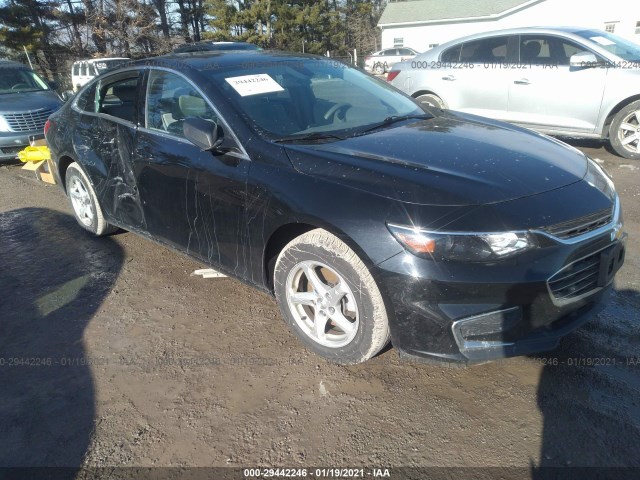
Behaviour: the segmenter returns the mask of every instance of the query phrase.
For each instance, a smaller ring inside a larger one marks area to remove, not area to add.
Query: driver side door
[[[146,79],[144,126],[140,127],[134,154],[135,171],[147,223],[147,233],[212,265],[218,265],[235,272],[239,267],[238,251],[245,222],[245,208],[246,186],[250,161],[229,128],[219,116],[210,101],[185,77],[177,73],[164,70],[150,70]],[[214,152],[202,151],[186,139],[183,130],[184,120],[190,117],[201,118],[222,126],[225,137],[222,146]]]

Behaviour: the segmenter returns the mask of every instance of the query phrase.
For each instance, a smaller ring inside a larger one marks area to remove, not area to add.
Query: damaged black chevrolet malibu
[[[60,185],[65,189],[80,226],[99,236],[122,228],[172,247],[276,297],[287,326],[314,352],[335,362],[356,363],[371,358],[390,341],[401,355],[413,358],[470,363],[552,349],[563,335],[585,322],[602,303],[624,258],[625,246],[620,202],[610,178],[592,159],[559,141],[507,124],[449,111],[423,110],[416,102],[366,73],[325,58],[270,52],[183,53],[131,64],[92,81],[50,119],[46,131]]]

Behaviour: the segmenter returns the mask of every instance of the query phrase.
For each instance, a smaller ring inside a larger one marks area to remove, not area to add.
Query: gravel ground
[[[460,370],[401,362],[393,348],[361,366],[332,365],[306,351],[286,328],[273,299],[228,278],[206,280],[191,275],[201,264],[127,232],[98,240],[85,235],[75,223],[61,191],[41,183],[15,165],[0,167],[0,428],[0,466],[298,466],[412,466],[521,467],[520,476],[538,478],[538,466],[640,466],[640,348],[638,326],[640,307],[640,220],[640,163],[616,158],[595,143],[576,145],[604,162],[622,197],[629,240],[626,264],[618,276],[616,291],[605,311],[581,329],[568,336],[558,350],[540,357],[511,359]]]

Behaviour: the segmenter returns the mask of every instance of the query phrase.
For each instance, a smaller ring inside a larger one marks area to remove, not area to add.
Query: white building
[[[381,17],[378,24],[382,31],[382,48],[409,47],[421,52],[448,41],[471,34],[508,28],[531,26],[577,26],[605,30],[640,43],[640,0],[414,0],[396,1],[390,0]]]

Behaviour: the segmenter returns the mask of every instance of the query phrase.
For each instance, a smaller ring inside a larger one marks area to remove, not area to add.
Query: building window
[[[640,34],[640,22],[639,20],[636,24],[636,27],[635,34]]]
[[[394,38],[394,47],[403,47],[403,38]]]
[[[615,31],[616,24],[614,23],[609,23],[605,24],[605,31],[609,33],[614,33]]]

